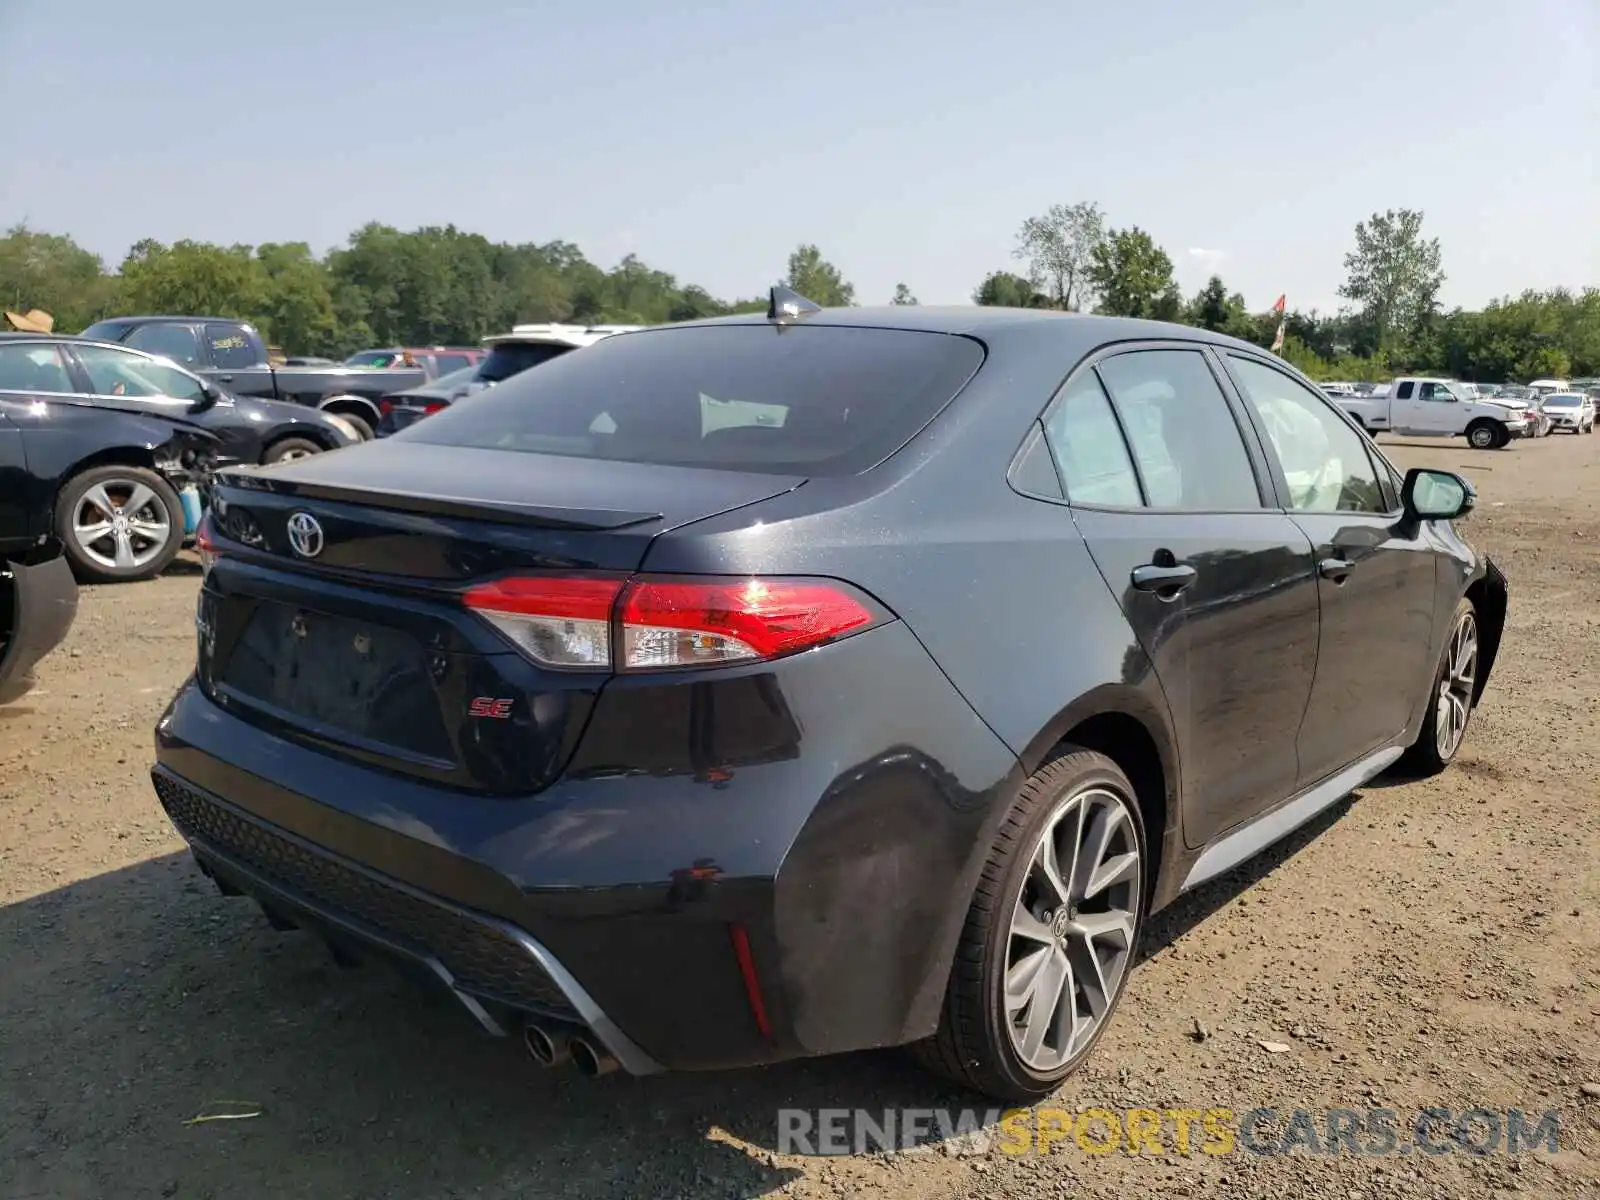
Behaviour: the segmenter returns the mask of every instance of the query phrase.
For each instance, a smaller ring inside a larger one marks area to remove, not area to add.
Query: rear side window
[[[1103,360],[1097,368],[1118,409],[1151,507],[1214,511],[1242,511],[1262,508],[1258,486],[1238,424],[1203,355],[1199,351],[1162,349],[1130,352]]]
[[[483,382],[498,383],[568,353],[573,347],[560,344],[522,343],[502,343],[493,347],[478,371],[478,379]]]
[[[442,376],[469,366],[472,360],[470,356],[462,354],[436,354],[434,358],[436,375]]]
[[[866,470],[905,444],[962,388],[982,363],[984,351],[971,339],[941,334],[846,327],[739,324],[656,330],[618,335],[520,376],[397,435],[421,442],[623,461],[812,476],[848,475]]]
[[[75,390],[57,346],[45,343],[0,343],[0,390],[41,393],[71,393]]]
[[[125,339],[125,344],[148,353],[168,358],[184,366],[195,367],[201,364],[201,352],[198,338],[194,329],[186,325],[163,322],[157,322],[138,327]]]
[[[1142,503],[1138,480],[1111,406],[1094,371],[1083,372],[1070,384],[1046,422],[1045,431],[1065,484],[1070,503],[1138,508]]]
[[[1396,398],[1403,400],[1407,400],[1412,398],[1414,386],[1412,382],[1408,381],[1399,385],[1398,389],[1396,393]]]

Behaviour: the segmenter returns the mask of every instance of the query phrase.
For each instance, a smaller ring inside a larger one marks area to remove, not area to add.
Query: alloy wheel
[[[171,516],[154,490],[138,480],[113,478],[94,484],[78,498],[73,519],[73,535],[84,555],[100,566],[111,569],[134,569],[144,566],[160,555],[173,535]]]
[[[1014,1051],[1028,1068],[1043,1075],[1057,1070],[1091,1044],[1121,988],[1131,964],[1139,909],[1142,869],[1137,832],[1126,799],[1104,786],[1091,786],[1063,802],[1039,836],[1010,922],[1004,966],[1004,1017]]]
[[[1443,673],[1437,697],[1435,722],[1435,744],[1440,759],[1447,761],[1453,756],[1462,741],[1470,714],[1475,686],[1479,647],[1475,618],[1471,612],[1463,612],[1456,625],[1447,648]]]

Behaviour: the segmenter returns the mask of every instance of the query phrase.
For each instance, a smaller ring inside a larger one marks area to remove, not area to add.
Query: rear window
[[[981,344],[963,337],[911,331],[801,325],[784,328],[743,324],[659,330],[619,335],[529,372],[411,428],[400,436],[427,443],[644,463],[814,476],[847,475],[866,470],[905,444],[964,386],[984,360]]]
[[[488,383],[498,383],[568,353],[573,347],[561,344],[527,343],[502,343],[494,346],[481,365],[478,374],[478,380]]]

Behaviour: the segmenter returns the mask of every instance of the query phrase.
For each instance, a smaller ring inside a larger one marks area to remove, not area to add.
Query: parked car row
[[[1390,432],[1419,437],[1462,437],[1476,449],[1499,449],[1515,438],[1538,438],[1561,429],[1582,435],[1594,431],[1597,400],[1582,391],[1572,390],[1559,381],[1539,380],[1527,386],[1477,384],[1440,378],[1403,377],[1364,393],[1356,391],[1354,385],[1341,383],[1323,384],[1321,389],[1372,434]]]
[[[385,437],[425,417],[441,411],[459,399],[494,386],[533,367],[549,362],[571,351],[594,344],[609,336],[638,327],[617,325],[593,326],[554,324],[530,324],[515,326],[510,333],[486,338],[487,355],[479,363],[421,385],[384,395],[379,401],[380,417],[376,435]]]

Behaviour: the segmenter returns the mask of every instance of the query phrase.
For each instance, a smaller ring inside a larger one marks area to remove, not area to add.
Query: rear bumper
[[[64,640],[76,616],[79,590],[66,558],[57,552],[45,560],[34,565],[6,562],[3,569],[10,575],[11,629],[0,628],[0,704],[17,698],[32,688],[35,665]]]
[[[312,929],[334,942],[352,941],[411,964],[452,993],[487,1032],[504,1037],[513,1025],[532,1016],[590,1028],[625,1069],[638,1076],[662,1069],[619,1030],[552,954],[524,931],[504,921],[466,910],[370,871],[279,830],[157,768],[152,774],[157,794],[172,823],[187,840],[201,869],[224,889],[250,895],[275,916]]]
[[[564,779],[529,797],[478,797],[387,774],[270,734],[213,704],[191,680],[157,726],[157,789],[175,824],[210,872],[296,920],[375,944],[421,965],[494,1031],[533,1014],[586,1024],[630,1070],[720,1068],[900,1043],[932,1032],[976,876],[1021,773],[1015,758],[966,705],[904,626],[895,623],[805,655],[694,684],[617,680],[607,685]],[[740,950],[748,944],[755,980],[741,970]]]

